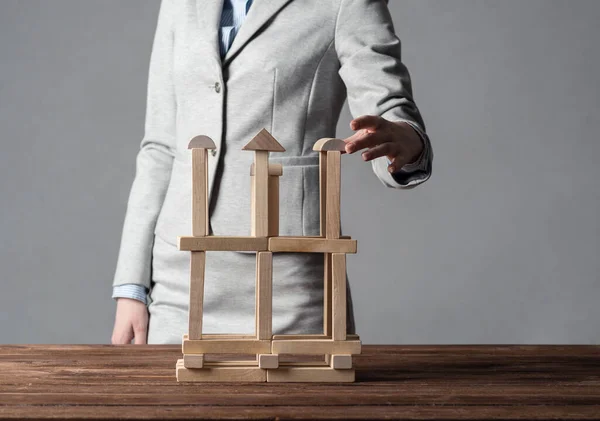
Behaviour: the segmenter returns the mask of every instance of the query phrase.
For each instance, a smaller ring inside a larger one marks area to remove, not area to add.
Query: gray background
[[[403,56],[413,78],[415,97],[425,118],[435,152],[433,176],[426,184],[408,191],[385,189],[357,155],[344,160],[343,221],[347,232],[359,240],[359,254],[348,259],[356,307],[358,330],[366,343],[600,343],[600,238],[599,99],[600,54],[598,50],[600,7],[599,1],[390,0],[390,5],[403,47]],[[109,343],[115,304],[110,296],[126,202],[135,170],[135,158],[143,132],[147,71],[159,0],[145,0],[0,0],[0,271],[0,343]],[[340,122],[338,136],[349,136],[347,109]]]

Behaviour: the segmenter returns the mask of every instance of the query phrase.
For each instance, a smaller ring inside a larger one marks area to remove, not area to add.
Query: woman
[[[408,72],[401,60],[400,42],[396,36],[386,2],[378,0],[162,0],[150,63],[145,132],[137,158],[136,173],[129,199],[114,282],[114,296],[118,301],[112,343],[179,343],[187,327],[189,254],[176,248],[177,235],[191,235],[191,160],[187,144],[198,133],[210,136],[218,147],[209,157],[211,232],[216,235],[249,235],[249,169],[253,156],[240,148],[264,127],[286,148],[286,153],[272,154],[271,162],[282,163],[280,235],[317,235],[319,230],[318,158],[311,147],[318,138],[334,137],[340,111],[347,96],[354,119],[350,126],[356,133],[345,140],[347,153],[362,151],[363,160],[371,162],[376,176],[388,187],[409,189],[427,180],[431,174],[432,149],[421,116],[413,100]],[[207,253],[203,330],[207,333],[248,333],[254,331],[254,253]],[[273,329],[275,333],[322,332],[322,295],[323,255],[315,254],[280,254],[274,256],[273,293]],[[353,331],[353,315],[349,301],[349,330]]]

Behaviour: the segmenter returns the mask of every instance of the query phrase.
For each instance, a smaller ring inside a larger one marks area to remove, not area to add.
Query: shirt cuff
[[[145,286],[137,284],[121,284],[113,287],[113,291],[112,298],[123,298],[134,299],[142,302],[147,305],[147,290]]]

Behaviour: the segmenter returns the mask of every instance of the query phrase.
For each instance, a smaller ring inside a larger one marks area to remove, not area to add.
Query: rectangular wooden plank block
[[[256,367],[237,367],[233,366],[225,367],[207,367],[200,369],[188,369],[183,364],[183,360],[179,359],[177,363],[176,368],[177,382],[237,382],[241,383],[252,382],[266,382],[266,371]]]
[[[357,340],[336,341],[332,340],[272,340],[271,353],[276,354],[304,354],[308,355],[329,354],[349,354],[353,355],[361,353],[361,342]]]
[[[269,220],[268,205],[268,162],[269,152],[257,150],[255,153],[254,190],[253,188],[254,200],[252,204],[251,214],[254,221],[252,235],[259,237],[264,237],[268,235],[268,224]]]
[[[327,151],[327,171],[326,206],[326,237],[332,239],[337,239],[340,237],[341,227],[340,210],[341,178],[341,153],[338,151]]]
[[[247,354],[252,354],[271,353],[271,342],[268,340],[238,340],[234,339],[228,340],[193,340],[189,339],[183,341],[182,346],[183,354],[207,354],[214,353]]]
[[[207,149],[192,149],[192,236],[203,236],[208,235],[208,222],[209,218],[208,213],[208,160]]]
[[[346,263],[346,254],[334,253],[332,256],[332,313],[332,334],[333,340],[337,340],[342,341],[346,339],[347,327],[347,302]]]
[[[281,236],[279,237],[271,237],[268,241],[268,249],[272,252],[295,252],[318,253],[346,253],[355,254],[357,251],[357,241],[350,239],[332,239],[317,237],[287,237]]]
[[[270,340],[272,337],[272,274],[273,264],[271,252],[257,252],[256,277],[256,327],[257,339],[262,340]]]
[[[243,339],[252,340],[256,339],[255,335],[241,334],[203,334],[202,339],[238,339]],[[185,340],[190,339],[188,334],[183,334],[182,339]]]
[[[291,383],[295,382],[344,383],[355,382],[355,370],[335,370],[330,367],[281,367],[275,370],[267,370],[267,382],[286,382]]]
[[[198,237],[180,236],[178,239],[178,246],[180,251],[268,251],[268,237],[254,237],[214,236]]]
[[[190,339],[201,339],[202,333],[203,311],[204,284],[206,257],[205,252],[201,251],[191,252],[190,267],[189,305],[188,314],[188,334]]]

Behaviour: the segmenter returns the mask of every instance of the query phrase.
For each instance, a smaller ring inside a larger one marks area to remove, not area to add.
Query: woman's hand
[[[148,321],[149,320],[147,306],[140,301],[134,299],[122,298],[117,298],[117,307],[114,327],[111,340],[112,344],[129,344],[133,338],[135,344],[145,344],[147,339]]]
[[[413,127],[405,122],[392,122],[378,116],[365,115],[351,121],[350,126],[356,133],[344,140],[346,144],[346,152],[350,154],[365,149],[362,156],[365,161],[370,161],[378,157],[387,156],[391,163],[387,168],[390,173],[396,172],[404,165],[415,162],[422,153],[424,146],[422,139]]]

